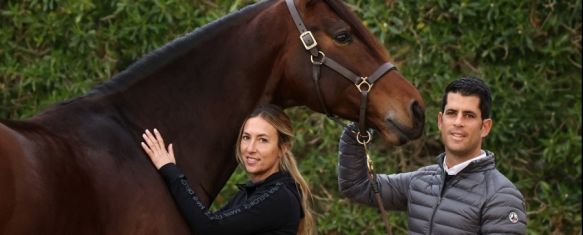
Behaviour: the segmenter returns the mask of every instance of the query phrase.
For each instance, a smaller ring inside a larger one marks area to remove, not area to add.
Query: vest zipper
[[[434,217],[438,208],[439,207],[442,200],[443,193],[445,189],[446,176],[445,175],[445,170],[442,169],[441,174],[441,180],[439,196],[437,202],[437,203],[434,208],[430,219],[430,224],[429,231],[428,235],[431,235],[432,233],[433,223]]]

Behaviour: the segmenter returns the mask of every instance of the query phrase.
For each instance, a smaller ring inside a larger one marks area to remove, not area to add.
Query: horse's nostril
[[[423,123],[424,121],[424,110],[422,106],[420,105],[418,101],[414,101],[411,106],[411,108],[413,115],[414,118],[417,123]]]

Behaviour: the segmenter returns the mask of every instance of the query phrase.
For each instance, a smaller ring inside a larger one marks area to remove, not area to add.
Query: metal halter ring
[[[360,135],[360,131],[356,133],[356,136],[357,142],[363,145],[367,144],[371,141],[372,137],[372,133],[371,132],[367,130],[366,133],[368,134],[366,135]],[[360,137],[362,136],[363,138],[366,137],[366,140],[361,140]]]
[[[371,88],[372,88],[373,84],[369,83],[367,79],[369,77],[362,77],[359,79],[361,79],[359,83],[357,84],[356,85],[357,89],[362,93],[363,91],[370,92]],[[363,85],[366,86],[366,89],[363,89],[362,87]]]
[[[325,62],[325,58],[326,58],[324,53],[322,51],[318,51],[319,56],[317,58],[321,57],[321,60],[320,61],[316,61],[315,62],[314,57],[312,54],[310,57],[311,62],[316,65],[321,65]]]

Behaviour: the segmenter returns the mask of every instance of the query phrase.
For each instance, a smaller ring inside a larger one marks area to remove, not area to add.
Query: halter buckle
[[[370,92],[371,88],[372,88],[373,84],[369,83],[367,79],[369,78],[367,77],[360,77],[360,81],[356,84],[355,84],[358,90],[362,93],[363,91]],[[366,88],[367,89],[363,89],[363,84]]]
[[[306,31],[300,35],[300,39],[306,50],[309,50],[317,46],[318,45],[311,31]]]

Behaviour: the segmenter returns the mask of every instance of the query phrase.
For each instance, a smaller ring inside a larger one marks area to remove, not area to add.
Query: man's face
[[[478,96],[464,96],[459,93],[449,93],[447,97],[447,102],[443,112],[438,113],[438,127],[440,131],[442,140],[445,146],[445,150],[446,156],[455,158],[459,160],[467,160],[480,154],[482,138],[487,136],[492,126],[492,120],[488,119],[482,120],[479,106],[480,100]]]

